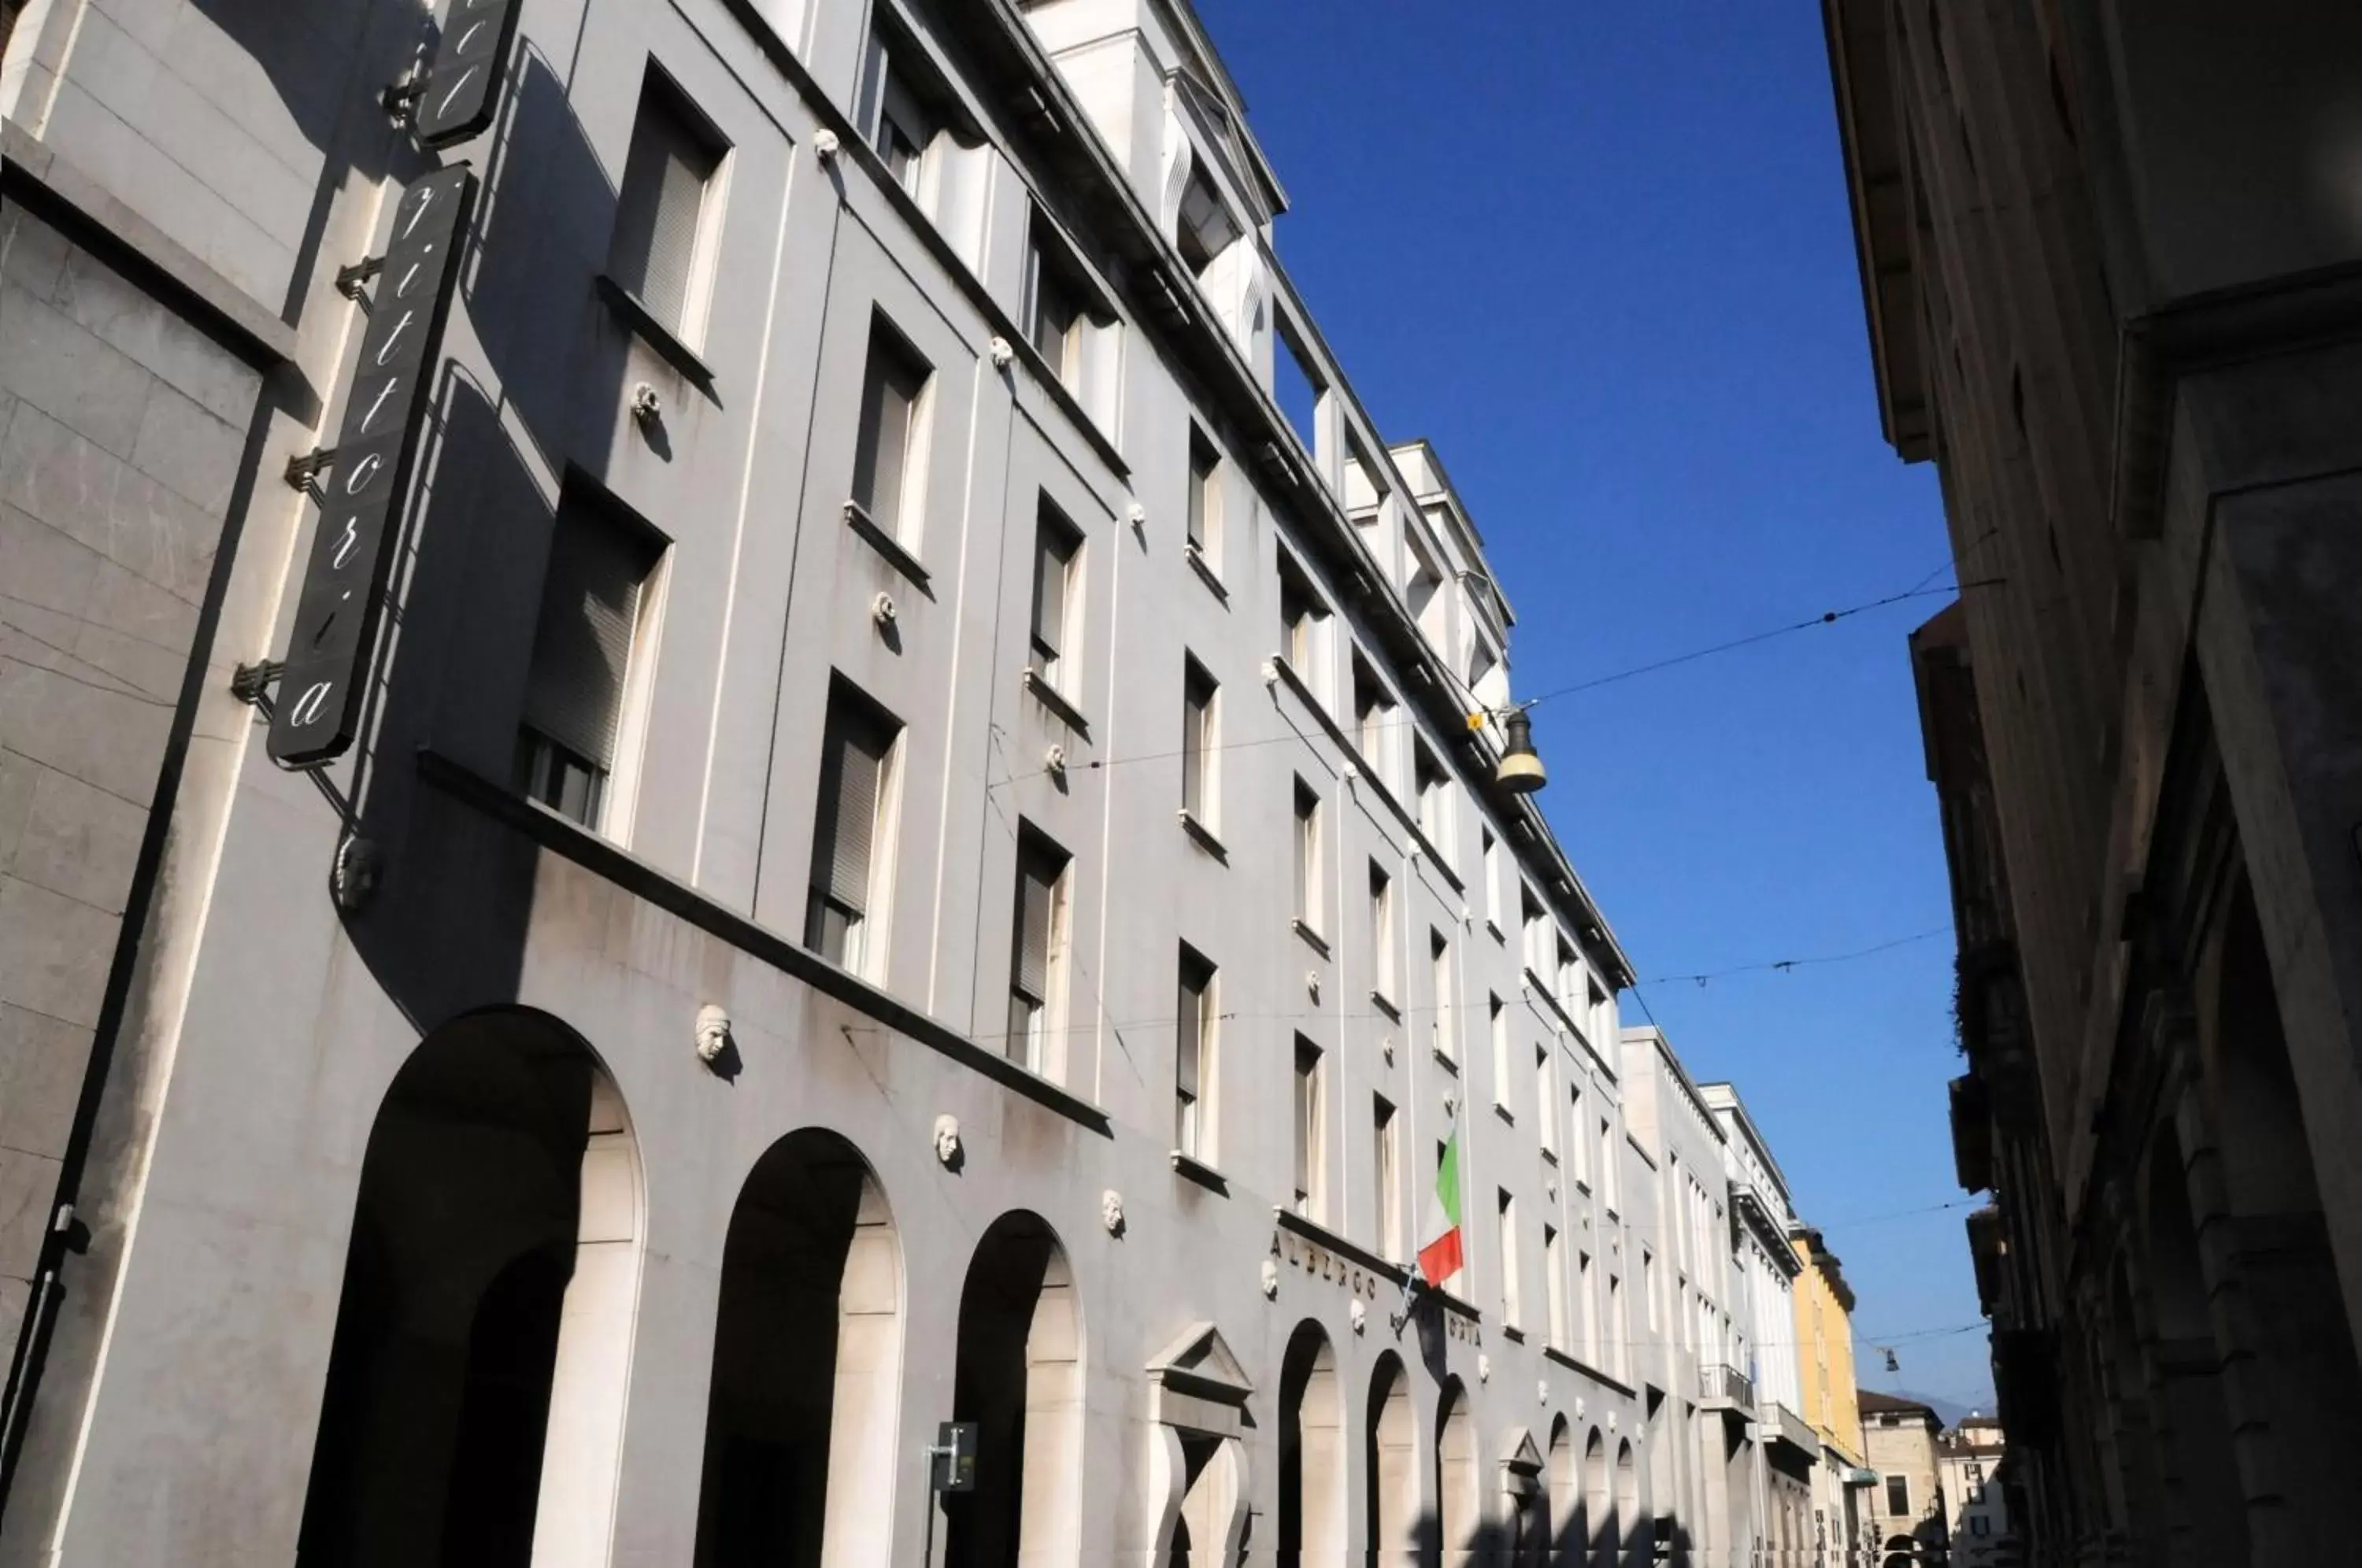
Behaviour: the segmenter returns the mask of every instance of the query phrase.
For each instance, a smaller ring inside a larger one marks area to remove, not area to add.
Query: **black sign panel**
[[[414,132],[420,144],[432,149],[474,136],[490,125],[497,110],[496,90],[501,82],[520,0],[451,0],[439,41],[414,111]]]
[[[400,498],[405,493],[474,190],[473,173],[463,163],[421,178],[401,198],[358,361],[294,620],[268,746],[272,759],[290,767],[318,766],[344,754],[355,737],[396,536]]]

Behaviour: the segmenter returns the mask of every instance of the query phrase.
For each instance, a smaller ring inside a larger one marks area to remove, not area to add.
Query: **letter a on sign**
[[[355,739],[400,517],[454,282],[475,185],[469,167],[461,163],[424,176],[399,201],[377,294],[347,394],[334,462],[302,585],[268,746],[272,760],[291,768],[320,766],[343,754]]]

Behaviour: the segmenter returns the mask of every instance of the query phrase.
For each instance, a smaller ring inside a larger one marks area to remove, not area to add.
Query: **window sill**
[[[1628,1397],[1633,1397],[1635,1391],[1631,1386],[1598,1369],[1584,1363],[1567,1351],[1555,1345],[1546,1345],[1542,1353],[1550,1360],[1613,1389]]]
[[[1455,1077],[1460,1075],[1461,1069],[1457,1059],[1440,1046],[1431,1046],[1431,1055],[1435,1063]]]
[[[1200,548],[1194,544],[1185,545],[1185,558],[1191,568],[1219,601],[1227,607],[1230,601],[1230,593],[1219,577],[1206,561]]]
[[[1402,1012],[1396,1003],[1380,991],[1374,988],[1369,993],[1369,998],[1374,1006],[1398,1026],[1402,1021]]]
[[[1175,813],[1184,830],[1198,845],[1218,861],[1228,865],[1228,851],[1209,827],[1185,807]]]
[[[1332,957],[1331,946],[1321,934],[1301,918],[1291,918],[1290,925],[1295,933],[1310,946],[1324,959]]]
[[[1504,1338],[1512,1342],[1521,1344],[1526,1343],[1527,1336],[1524,1331],[1518,1325],[1505,1321],[1500,1326],[1500,1331]]]
[[[608,275],[601,274],[595,281],[600,296],[628,328],[691,384],[719,406],[712,371],[676,332],[660,321],[636,294]]]
[[[922,563],[891,534],[878,524],[858,502],[849,499],[843,503],[843,516],[849,528],[919,591],[932,598],[931,575]]]
[[[1516,1120],[1512,1108],[1505,1103],[1496,1101],[1492,1107],[1493,1113],[1506,1124],[1514,1126]]]
[[[1030,668],[1024,672],[1023,682],[1026,690],[1054,716],[1070,728],[1087,738],[1089,734],[1088,721],[1075,705],[1035,670]]]
[[[1503,930],[1494,919],[1488,916],[1485,922],[1485,928],[1496,942],[1506,945],[1507,939]]]
[[[1170,1150],[1169,1157],[1172,1167],[1178,1176],[1222,1197],[1230,1197],[1230,1188],[1226,1176],[1214,1167],[1181,1150]]]
[[[1547,1163],[1554,1167],[1560,1165],[1561,1162],[1560,1155],[1555,1149],[1545,1146],[1540,1150],[1540,1157]]]

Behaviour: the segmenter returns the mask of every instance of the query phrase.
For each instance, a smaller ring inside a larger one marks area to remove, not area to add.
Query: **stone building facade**
[[[2011,1533],[2005,1488],[1997,1475],[2007,1449],[2005,1435],[1997,1418],[1972,1412],[1937,1440],[1939,1479],[1950,1529],[1950,1561],[1954,1568],[2013,1568],[2023,1560]]]
[[[1758,1435],[1739,1345],[1769,1342],[1746,1304],[1725,1128],[1660,1041],[1636,1051],[1617,1024],[1631,966],[1530,796],[1499,789],[1512,610],[1437,453],[1381,439],[1272,249],[1286,196],[1201,27],[1179,0],[456,0],[436,23],[409,0],[34,0],[7,13],[0,258],[0,1306],[9,1360],[0,1564],[1038,1564],[1376,1561],[1788,1562],[1729,1464]],[[1466,1261],[1430,1290],[1407,1288],[1449,1148]]]
[[[2345,1492],[2362,1466],[2362,695],[2353,653],[2362,624],[2361,499],[2362,235],[2352,192],[2352,106],[2362,93],[2362,12],[2290,0],[2251,7],[2027,0],[1964,7],[1915,0],[1826,0],[1824,7],[1883,432],[1903,458],[1937,463],[1963,595],[1913,639],[1930,771],[1940,801],[1961,946],[1959,1016],[1970,1069],[1952,1097],[1962,1182],[1994,1199],[1969,1226],[1992,1339],[2011,1516],[2032,1562],[2312,1563],[2354,1555]]]
[[[1949,1523],[1937,1452],[1942,1423],[1933,1409],[1923,1403],[1864,1389],[1859,1395],[1867,1458],[1878,1479],[1871,1502],[1878,1542],[1875,1562],[1882,1568],[1910,1568],[1948,1562]]]

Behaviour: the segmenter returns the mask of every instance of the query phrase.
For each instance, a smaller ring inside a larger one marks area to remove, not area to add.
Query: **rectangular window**
[[[1201,1159],[1210,1157],[1211,1146],[1204,1098],[1212,1077],[1215,1019],[1214,990],[1216,975],[1214,966],[1185,944],[1179,957],[1175,1083],[1176,1147],[1184,1154]]]
[[[1369,897],[1372,948],[1371,967],[1373,989],[1380,998],[1391,999],[1394,993],[1391,883],[1389,878],[1374,861],[1369,865]]]
[[[1080,379],[1084,331],[1087,324],[1083,293],[1055,243],[1037,229],[1031,252],[1030,305],[1027,319],[1029,338],[1059,381],[1072,390]]]
[[[1063,973],[1065,941],[1068,856],[1027,824],[1020,828],[1012,943],[1008,1055],[1034,1072],[1046,1070],[1052,1018]]]
[[[1620,1375],[1628,1369],[1629,1335],[1620,1276],[1612,1274],[1607,1276],[1606,1331],[1611,1341],[1605,1348],[1606,1359],[1603,1364],[1604,1368]]]
[[[1403,1256],[1401,1228],[1401,1195],[1397,1182],[1398,1132],[1396,1107],[1382,1096],[1374,1096],[1374,1207],[1377,1219],[1377,1249],[1381,1256],[1393,1260]]]
[[[867,961],[876,946],[870,929],[881,824],[887,809],[889,762],[900,726],[892,718],[841,679],[832,682],[822,746],[804,937],[805,946],[855,973],[870,973]]]
[[[1534,975],[1538,982],[1547,985],[1551,972],[1550,957],[1554,933],[1546,912],[1531,889],[1520,886],[1520,919],[1523,946],[1522,960],[1526,968]]]
[[[1611,1121],[1603,1118],[1599,1122],[1599,1159],[1597,1166],[1595,1189],[1603,1205],[1611,1211],[1618,1211],[1617,1183],[1616,1178],[1617,1153],[1614,1145]]]
[[[1357,652],[1352,660],[1354,737],[1364,764],[1383,782],[1387,777],[1385,744],[1390,728],[1394,704],[1384,685]]]
[[[1488,993],[1487,1001],[1488,1041],[1490,1044],[1495,1102],[1503,1111],[1512,1110],[1512,1053],[1508,1015],[1505,1005],[1498,997]]]
[[[1573,1115],[1571,1124],[1576,1180],[1589,1186],[1590,1171],[1582,1090],[1578,1085],[1570,1087],[1570,1099]]]
[[[1600,1358],[1591,1270],[1592,1262],[1590,1253],[1579,1252],[1577,1264],[1577,1308],[1582,1316],[1581,1331],[1583,1360],[1595,1369],[1605,1369]]]
[[[1297,674],[1317,691],[1321,690],[1317,665],[1320,627],[1328,613],[1301,568],[1284,549],[1278,556],[1280,609],[1283,636],[1281,652]]]
[[[1887,1513],[1893,1518],[1907,1518],[1910,1512],[1908,1477],[1904,1475],[1888,1475],[1885,1479]]]
[[[1501,1268],[1501,1287],[1504,1323],[1513,1328],[1521,1324],[1520,1286],[1517,1242],[1517,1222],[1514,1198],[1507,1189],[1497,1189],[1497,1211]]]
[[[1221,516],[1219,455],[1205,434],[1193,425],[1190,429],[1188,491],[1187,519],[1187,545],[1198,557],[1210,564],[1220,561]]]
[[[554,528],[530,664],[518,752],[518,786],[523,792],[584,826],[598,829],[624,721],[635,652],[650,617],[648,587],[662,555],[662,544],[649,531],[606,505],[571,494],[562,501]]]
[[[1432,1010],[1432,1049],[1444,1060],[1456,1060],[1456,1040],[1452,1005],[1454,986],[1449,943],[1440,933],[1431,929],[1429,944],[1430,964],[1430,993]]]
[[[701,331],[705,263],[715,181],[725,149],[718,145],[701,117],[668,79],[651,69],[644,81],[618,199],[608,266],[613,281],[634,295],[657,323],[684,341],[694,341]]]
[[[1185,658],[1184,720],[1182,744],[1182,811],[1209,829],[1215,825],[1215,774],[1218,758],[1217,724],[1217,682],[1194,658]]]
[[[1546,1155],[1555,1155],[1557,1142],[1555,1135],[1556,1120],[1555,1108],[1557,1101],[1554,1084],[1554,1053],[1550,1045],[1542,1044],[1536,1047],[1534,1070],[1538,1143],[1540,1150]]]
[[[1480,831],[1482,894],[1482,911],[1487,925],[1499,932],[1500,852],[1498,844],[1489,827],[1481,827]]]
[[[1030,633],[1029,668],[1054,690],[1065,690],[1060,664],[1072,637],[1083,536],[1044,496],[1038,510]]]
[[[1429,843],[1440,852],[1448,842],[1449,781],[1444,770],[1424,741],[1415,740],[1413,749],[1418,822]]]
[[[883,37],[873,37],[870,70],[873,106],[866,123],[867,138],[895,181],[916,201],[922,198],[925,158],[941,126],[939,117],[906,72],[896,67],[893,49]]]
[[[932,370],[881,317],[873,323],[863,384],[851,498],[877,527],[907,544],[914,534],[914,459],[918,451],[922,398]]]
[[[1294,781],[1294,879],[1296,917],[1307,929],[1318,933],[1321,923],[1321,898],[1320,812],[1319,796],[1303,779]]]
[[[1301,1035],[1296,1037],[1293,1114],[1294,1140],[1294,1206],[1298,1214],[1317,1220],[1322,1218],[1321,1176],[1323,1167],[1321,1052]]]
[[[1642,1292],[1647,1326],[1653,1335],[1659,1329],[1661,1314],[1659,1306],[1654,1255],[1644,1247],[1641,1255]]]
[[[1562,1241],[1556,1229],[1545,1223],[1543,1230],[1543,1247],[1546,1275],[1547,1342],[1550,1346],[1562,1350],[1566,1349],[1568,1331],[1567,1307],[1567,1286]]]

